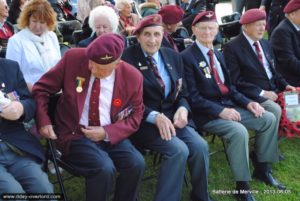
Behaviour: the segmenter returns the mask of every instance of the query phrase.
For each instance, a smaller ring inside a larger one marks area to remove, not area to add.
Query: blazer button
[[[72,134],[75,135],[75,132],[73,130]]]

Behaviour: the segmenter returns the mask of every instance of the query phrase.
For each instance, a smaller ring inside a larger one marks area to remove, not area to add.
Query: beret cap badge
[[[105,61],[108,60],[112,59],[113,57],[114,56],[105,55],[104,57],[100,57],[100,59]]]

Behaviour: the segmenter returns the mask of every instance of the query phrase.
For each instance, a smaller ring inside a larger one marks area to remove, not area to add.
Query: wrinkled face
[[[217,22],[211,21],[207,21],[209,22],[200,22],[196,24],[196,25],[192,27],[193,34],[197,37],[196,38],[200,43],[205,44],[212,44],[218,32],[218,26]]]
[[[94,24],[95,22],[95,31],[97,36],[99,36],[105,33],[109,33],[112,32],[112,28],[110,23],[108,19],[105,17],[98,17],[97,19],[96,17]]]
[[[46,22],[42,20],[35,18],[32,16],[29,19],[29,27],[28,27],[30,31],[34,34],[39,36],[41,35],[48,30],[48,27]]]
[[[124,6],[122,10],[120,11],[120,15],[125,17],[129,17],[132,11],[132,6],[129,4],[124,4]]]
[[[9,8],[6,2],[6,0],[0,0],[0,21],[1,19],[5,19],[7,18],[9,14],[8,15]]]
[[[120,63],[120,59],[117,59],[117,60],[111,63],[107,64],[99,64],[91,60],[89,62],[89,68],[93,76],[94,75],[96,77],[101,79],[110,76],[113,71],[113,70],[117,68],[119,63]]]
[[[297,9],[297,10],[289,14],[289,18],[291,19],[293,23],[297,25],[299,28],[300,26],[300,9]]]
[[[151,27],[145,27],[137,36],[138,41],[140,44],[142,48],[148,55],[152,55],[158,51],[159,51],[163,37],[163,27],[161,26],[153,26]]]
[[[243,25],[243,29],[244,31],[252,40],[257,41],[263,38],[263,37],[265,30],[266,24],[266,20],[258,20],[260,21],[255,21],[255,22]]]

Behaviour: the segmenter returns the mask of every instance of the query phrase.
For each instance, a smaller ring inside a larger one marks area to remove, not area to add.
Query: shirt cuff
[[[259,95],[259,96],[263,96],[265,91],[263,90],[262,90]]]
[[[153,112],[150,112],[146,119],[146,122],[150,123],[155,124],[156,120],[157,113],[158,114],[160,113],[156,111],[151,111]]]

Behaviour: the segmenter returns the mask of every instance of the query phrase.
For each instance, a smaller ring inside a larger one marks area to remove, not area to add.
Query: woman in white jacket
[[[59,43],[57,37],[53,31],[56,24],[56,14],[47,0],[32,0],[23,9],[18,20],[18,26],[22,30],[9,39],[7,49],[6,58],[17,61],[18,62],[23,73],[29,89],[31,91],[32,86],[39,78],[59,61],[61,57]]]

